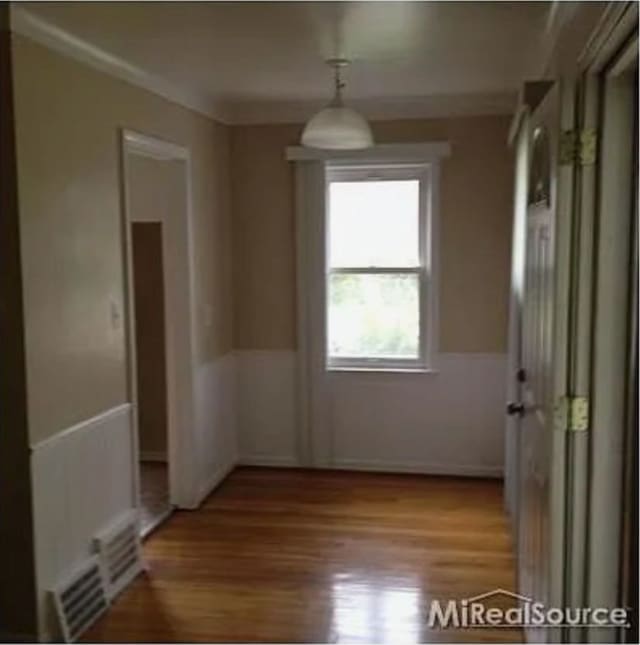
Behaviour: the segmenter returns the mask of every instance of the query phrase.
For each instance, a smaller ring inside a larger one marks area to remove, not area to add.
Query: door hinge
[[[562,165],[578,164],[583,166],[596,164],[597,158],[597,131],[591,127],[580,131],[572,130],[563,131],[560,136],[559,155],[559,163]]]
[[[575,396],[573,397],[563,397],[558,400],[554,409],[554,426],[556,430],[574,432],[588,430],[589,424],[589,400],[587,397]]]

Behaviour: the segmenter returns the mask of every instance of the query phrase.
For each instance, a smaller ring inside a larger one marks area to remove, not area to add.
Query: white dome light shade
[[[302,136],[301,141],[304,146],[321,149],[338,150],[354,150],[367,148],[373,145],[373,136],[369,125],[364,117],[343,104],[342,92],[344,84],[341,78],[341,69],[348,65],[348,61],[344,59],[330,59],[326,63],[334,68],[335,80],[335,94],[330,104],[312,117],[305,126]]]
[[[304,146],[323,149],[364,149],[373,145],[373,138],[370,126],[362,116],[352,109],[342,106],[328,106],[320,111],[309,120],[304,129],[301,141]]]

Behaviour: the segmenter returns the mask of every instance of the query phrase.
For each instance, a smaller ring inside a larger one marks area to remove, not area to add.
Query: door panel
[[[520,424],[520,455],[519,570],[519,593],[546,604],[549,594],[548,563],[550,559],[549,527],[550,475],[551,452],[553,372],[552,367],[554,322],[555,240],[556,207],[555,190],[555,155],[558,133],[558,90],[554,87],[549,92],[531,119],[531,155],[528,202],[526,220],[525,275],[522,336],[522,365],[524,376],[521,390],[523,414]],[[545,639],[543,633],[529,633],[528,638],[536,641]]]

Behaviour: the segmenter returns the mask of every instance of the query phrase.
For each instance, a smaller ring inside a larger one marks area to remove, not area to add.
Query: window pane
[[[419,282],[417,274],[332,274],[329,280],[328,344],[330,357],[388,358],[413,359],[419,358]]]
[[[394,267],[415,266],[419,265],[419,180],[402,180],[398,181],[370,181],[334,182],[330,184],[329,197],[330,267]]]

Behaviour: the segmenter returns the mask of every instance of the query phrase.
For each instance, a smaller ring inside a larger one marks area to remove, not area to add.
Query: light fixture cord
[[[335,95],[333,100],[332,105],[336,107],[342,107],[343,103],[343,99],[342,92],[345,86],[345,82],[341,79],[341,65],[336,64],[334,68],[335,82]]]

